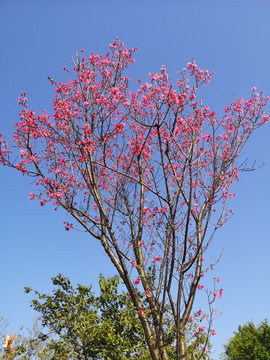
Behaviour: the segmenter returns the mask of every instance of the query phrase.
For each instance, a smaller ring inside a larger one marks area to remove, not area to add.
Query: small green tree
[[[146,345],[142,329],[135,309],[127,294],[118,292],[118,287],[120,280],[118,276],[106,279],[101,275],[99,280],[100,294],[97,298],[90,287],[79,285],[74,289],[69,279],[60,274],[52,279],[53,284],[57,286],[52,295],[43,294],[37,291],[34,291],[36,298],[31,301],[31,305],[41,316],[41,323],[44,329],[48,329],[47,333],[39,333],[38,339],[43,341],[45,346],[40,353],[42,355],[45,351],[48,357],[48,349],[53,353],[52,359],[99,359],[103,358],[108,359],[148,359],[147,353],[145,353]],[[33,290],[28,287],[24,289],[27,294]],[[26,346],[24,351],[28,352]]]
[[[267,320],[265,320],[256,327],[253,322],[248,322],[247,324],[238,327],[238,331],[234,333],[234,337],[228,340],[228,344],[225,345],[225,359],[232,360],[270,360],[270,326]]]

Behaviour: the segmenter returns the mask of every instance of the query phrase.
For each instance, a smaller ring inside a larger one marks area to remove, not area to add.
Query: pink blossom
[[[29,200],[34,200],[34,194],[35,193],[31,192],[29,198]]]
[[[124,123],[117,123],[119,124],[114,124],[115,130],[119,132],[121,134],[122,134],[124,129],[125,125]]]
[[[211,335],[216,335],[216,332],[213,328],[211,331]]]
[[[219,298],[221,299],[223,294],[223,290],[222,287],[219,291]]]
[[[140,278],[138,278],[133,282],[137,285],[138,284],[140,284],[141,280]]]
[[[73,228],[73,224],[72,223],[64,222],[62,223],[67,224],[65,226],[65,230],[68,231]]]
[[[156,263],[156,261],[160,261],[160,256],[158,256],[155,258],[154,259],[152,262],[152,263]]]
[[[216,279],[218,283],[220,282],[221,278],[219,277]]]
[[[144,308],[141,308],[138,312],[139,315],[144,312]]]

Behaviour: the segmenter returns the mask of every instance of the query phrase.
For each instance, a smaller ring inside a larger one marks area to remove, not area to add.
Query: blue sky
[[[158,72],[164,63],[172,80],[176,78],[176,72],[184,67],[193,57],[200,67],[216,73],[209,87],[202,92],[204,102],[220,115],[226,105],[233,100],[233,95],[247,98],[253,85],[270,95],[269,41],[270,31],[270,0],[184,1],[166,1],[154,0],[122,1],[60,0],[34,1],[0,0],[0,131],[11,137],[14,123],[19,120],[17,99],[22,91],[26,91],[30,106],[37,112],[47,109],[50,114],[53,88],[47,79],[48,75],[59,81],[67,80],[62,67],[71,65],[70,57],[75,55],[76,50],[84,48],[86,53],[92,51],[99,53],[107,52],[108,46],[117,36],[129,47],[140,47],[135,56],[136,61],[130,69],[130,78],[145,78],[149,72]],[[99,245],[83,232],[66,232],[62,222],[68,219],[62,211],[55,212],[52,206],[41,207],[38,203],[27,199],[34,186],[29,179],[7,168],[0,167],[1,186],[0,191],[1,254],[0,267],[1,277],[0,316],[4,316],[10,323],[11,332],[17,331],[21,325],[31,327],[34,314],[29,305],[30,298],[23,293],[23,287],[27,285],[44,292],[51,290],[50,278],[61,272],[70,277],[73,283],[93,284],[95,290],[99,272],[109,276],[115,273]],[[214,359],[218,359],[223,345],[240,324],[252,319],[257,323],[270,315],[269,302],[270,293],[269,276],[270,269],[269,254],[270,248],[269,235],[270,199],[269,190],[270,168],[270,131],[268,125],[255,134],[246,148],[245,157],[259,165],[266,163],[259,171],[244,174],[234,187],[237,197],[233,202],[234,216],[226,226],[218,232],[209,254],[215,258],[223,250],[223,257],[216,267],[216,273],[221,279],[224,296],[218,307],[223,313],[215,322],[216,335],[213,339]]]

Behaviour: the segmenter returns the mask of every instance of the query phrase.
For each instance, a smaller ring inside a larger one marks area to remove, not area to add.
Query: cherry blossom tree
[[[244,147],[252,132],[267,122],[269,117],[263,110],[269,99],[253,87],[250,100],[237,99],[225,108],[225,115],[221,118],[198,98],[198,92],[201,87],[208,85],[213,74],[199,69],[193,60],[178,76],[177,83],[173,86],[163,65],[158,74],[150,74],[148,83],[137,79],[138,90],[133,91],[125,72],[126,68],[134,62],[133,55],[137,49],[127,49],[117,38],[105,56],[92,53],[86,58],[81,50],[74,61],[73,70],[69,71],[72,79],[65,83],[51,82],[55,89],[53,119],[44,111],[39,116],[29,109],[25,92],[18,98],[22,109],[14,136],[15,146],[20,152],[20,162],[13,161],[8,141],[1,134],[1,163],[36,179],[37,189],[30,193],[29,199],[39,199],[41,207],[51,201],[56,208],[61,207],[93,238],[100,242],[124,283],[137,310],[152,359],[169,359],[163,328],[165,310],[168,306],[174,318],[176,359],[188,359],[186,332],[192,313],[196,292],[204,287],[199,281],[213,264],[203,258],[218,228],[222,227],[232,212],[228,206],[228,201],[235,196],[230,191],[233,182],[238,180],[238,174],[246,168],[238,160]],[[216,298],[221,297],[224,290],[218,288],[207,292],[210,306],[214,312]],[[149,307],[144,309],[138,291],[144,293]],[[66,230],[74,228],[73,221],[64,222]],[[155,277],[149,277],[149,268],[155,271]],[[209,333],[215,334],[210,320]],[[202,326],[198,331],[206,331]]]

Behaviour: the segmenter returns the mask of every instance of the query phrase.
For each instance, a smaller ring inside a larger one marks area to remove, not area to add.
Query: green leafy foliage
[[[270,326],[267,320],[262,321],[257,328],[252,321],[246,324],[238,327],[238,331],[234,333],[234,337],[229,340],[227,345],[225,345],[225,359],[232,360],[270,360]]]
[[[43,342],[44,348],[40,354],[53,354],[47,359],[112,359],[148,359],[143,331],[135,309],[127,294],[118,292],[120,280],[118,276],[106,279],[101,275],[99,279],[100,293],[96,298],[90,287],[79,285],[74,289],[69,279],[60,274],[52,279],[53,284],[57,287],[51,296],[34,291],[35,299],[31,300],[31,306],[41,315],[41,323],[44,329],[48,329],[47,333],[40,333],[38,339]],[[26,286],[25,293],[33,293],[32,289]]]

